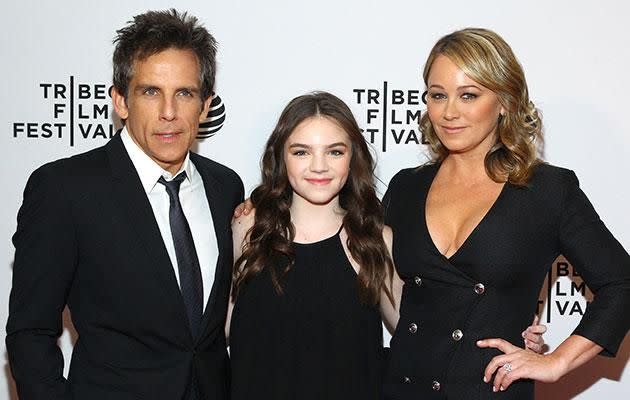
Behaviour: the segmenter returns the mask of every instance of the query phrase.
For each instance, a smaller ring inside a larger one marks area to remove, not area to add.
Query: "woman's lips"
[[[309,179],[305,179],[310,183],[316,185],[324,185],[330,183],[332,180],[332,178],[320,178],[316,179],[313,178]]]
[[[450,133],[458,133],[464,130],[465,128],[465,126],[446,126],[442,125],[441,127],[445,132]]]

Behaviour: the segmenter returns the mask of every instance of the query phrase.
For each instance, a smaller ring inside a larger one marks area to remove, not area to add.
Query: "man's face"
[[[113,93],[114,105],[119,116],[126,121],[127,130],[133,139],[144,152],[164,169],[174,174],[179,170],[196,137],[199,123],[206,117],[211,98],[201,100],[200,85],[200,71],[197,56],[190,50],[168,49],[141,60],[136,60],[133,65],[132,79],[129,83],[128,94],[126,99],[114,89]]]

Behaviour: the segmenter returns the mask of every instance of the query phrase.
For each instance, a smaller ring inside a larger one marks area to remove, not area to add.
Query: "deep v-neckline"
[[[440,163],[433,165],[432,177],[431,175],[424,196],[422,203],[422,224],[427,237],[433,250],[450,263],[457,257],[486,222],[491,216],[504,196],[508,186],[508,182],[504,183],[498,195],[479,221],[462,242],[460,246],[448,257],[443,253],[439,249],[435,242],[428,225],[427,218],[427,202],[430,190],[441,165]]]

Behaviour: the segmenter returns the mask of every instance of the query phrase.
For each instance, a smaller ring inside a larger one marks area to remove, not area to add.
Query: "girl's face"
[[[334,121],[326,117],[314,116],[303,121],[294,129],[284,145],[284,158],[289,182],[293,190],[293,204],[304,202],[316,205],[338,204],[338,197],[339,193],[347,181],[352,153],[351,141],[347,133]]]
[[[497,139],[497,128],[499,115],[506,113],[495,93],[470,78],[446,56],[440,55],[433,62],[428,78],[427,112],[432,125],[440,141],[448,150],[450,154],[463,153],[478,153],[485,156]]]

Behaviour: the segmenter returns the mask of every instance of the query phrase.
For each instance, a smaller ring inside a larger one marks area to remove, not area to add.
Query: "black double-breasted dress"
[[[573,171],[544,164],[537,166],[527,188],[506,184],[489,211],[455,254],[450,259],[442,255],[431,240],[426,223],[425,205],[430,186],[439,168],[437,163],[417,168],[401,170],[392,180],[384,199],[386,222],[393,230],[393,258],[399,274],[404,281],[399,323],[391,341],[391,356],[385,380],[385,399],[482,399],[498,397],[505,399],[531,399],[535,395],[533,382],[524,380],[513,383],[506,392],[493,393],[491,384],[482,383],[483,371],[492,358],[501,353],[495,349],[480,349],[475,344],[478,339],[500,337],[518,346],[522,343],[521,332],[530,324],[546,273],[558,255],[563,254],[580,273],[595,296],[574,333],[585,337],[603,346],[605,355],[614,355],[630,326],[630,257],[604,225],[581,189]]]

